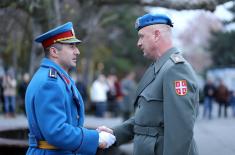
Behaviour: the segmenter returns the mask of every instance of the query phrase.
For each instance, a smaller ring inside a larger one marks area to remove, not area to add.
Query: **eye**
[[[74,44],[70,44],[70,48],[74,49],[76,46]]]

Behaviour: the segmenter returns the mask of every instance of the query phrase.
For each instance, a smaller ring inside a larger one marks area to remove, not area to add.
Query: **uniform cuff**
[[[99,138],[98,131],[94,130],[90,130],[85,128],[81,128],[82,131],[83,129],[83,139],[80,146],[75,152],[84,154],[88,155],[92,155],[96,154],[97,149],[99,144],[98,142]]]

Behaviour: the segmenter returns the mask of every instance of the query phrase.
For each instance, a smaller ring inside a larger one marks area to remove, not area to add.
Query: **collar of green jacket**
[[[154,63],[154,73],[156,74],[165,63],[170,57],[171,55],[175,53],[179,53],[179,50],[178,52],[177,48],[174,47],[169,49],[164,53],[164,55],[159,58],[161,59],[156,60]]]

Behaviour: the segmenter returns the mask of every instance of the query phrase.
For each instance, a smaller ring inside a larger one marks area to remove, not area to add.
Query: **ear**
[[[157,41],[158,39],[161,34],[159,30],[155,30],[154,32],[154,36]]]
[[[55,47],[51,47],[50,50],[50,55],[53,57],[58,57],[58,51]]]

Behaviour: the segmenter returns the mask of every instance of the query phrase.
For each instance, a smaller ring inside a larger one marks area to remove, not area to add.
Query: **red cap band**
[[[43,47],[46,48],[55,43],[59,41],[65,40],[73,38],[75,38],[75,37],[72,31],[70,30],[71,31],[64,32],[56,35],[47,39],[42,42]]]

